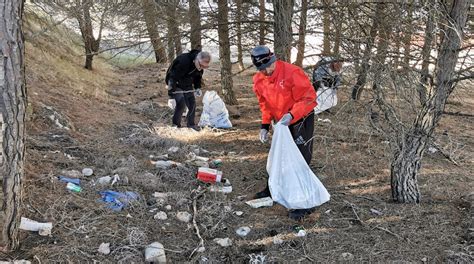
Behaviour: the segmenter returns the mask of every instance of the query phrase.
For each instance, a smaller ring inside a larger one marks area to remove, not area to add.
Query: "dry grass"
[[[232,120],[236,128],[226,131],[206,129],[198,132],[170,127],[170,111],[165,108],[166,96],[156,79],[163,75],[164,65],[150,65],[109,74],[109,68],[93,71],[91,79],[55,68],[81,71],[81,60],[66,53],[62,64],[48,64],[61,60],[61,54],[50,54],[51,47],[43,40],[44,55],[29,56],[31,68],[28,74],[33,100],[53,105],[74,123],[75,131],[63,131],[47,123],[37,111],[30,122],[27,170],[27,183],[23,208],[25,216],[40,221],[52,221],[54,225],[52,237],[41,237],[34,233],[22,232],[22,249],[3,258],[23,258],[39,260],[43,263],[67,262],[142,263],[144,247],[154,241],[162,242],[170,262],[252,262],[328,262],[443,262],[449,251],[468,254],[462,239],[468,223],[467,210],[460,197],[472,189],[472,131],[468,129],[472,121],[466,117],[446,116],[437,132],[437,139],[455,154],[459,167],[438,153],[426,155],[419,180],[423,198],[421,205],[401,205],[390,202],[388,161],[390,157],[385,141],[368,126],[365,103],[348,102],[348,90],[340,90],[340,104],[330,114],[324,113],[319,118],[329,118],[332,123],[316,122],[312,168],[332,194],[331,201],[320,208],[302,223],[295,223],[287,218],[287,209],[277,205],[271,208],[251,209],[243,203],[263,186],[266,178],[265,165],[269,147],[257,141],[259,110],[249,82],[251,70],[235,78],[235,91],[240,104],[234,108],[242,113],[240,119]],[[149,156],[167,153],[170,146],[179,146],[180,150],[170,158],[185,164],[187,154],[197,147],[207,149],[209,158],[220,158],[225,162],[221,168],[235,190],[229,195],[208,192],[196,201],[196,222],[203,238],[206,251],[189,257],[200,241],[191,223],[183,223],[176,220],[177,211],[193,212],[193,190],[206,186],[195,179],[196,167],[191,165],[164,170],[155,168],[149,161]],[[122,212],[113,212],[100,202],[98,192],[104,189],[137,192],[141,197]],[[95,175],[82,179],[83,192],[76,194],[66,191],[65,186],[56,179],[63,169],[81,170],[85,166],[94,168]],[[122,180],[115,186],[93,185],[100,176],[119,174]],[[449,106],[449,111],[472,111],[471,101],[466,100]],[[228,236],[235,242],[231,248],[221,248],[211,240]],[[206,89],[217,88],[218,78],[214,69],[205,76],[209,85]],[[295,224],[302,224],[308,232],[307,237],[295,238],[293,228]],[[111,243],[111,253],[107,256],[98,253],[97,249],[102,242]],[[242,226],[249,226],[252,232],[245,238],[238,237],[234,230]],[[471,90],[463,88],[454,97],[474,98]],[[166,211],[169,219],[160,221],[153,218],[157,211]],[[166,199],[153,197],[154,192],[170,193]],[[120,76],[119,82],[110,86],[109,77]],[[273,245],[274,236],[284,239],[283,244]],[[28,51],[43,52],[37,47],[29,47]],[[449,131],[447,138],[441,138],[445,130]],[[234,211],[242,211],[244,216],[237,216]],[[70,160],[65,154],[75,156]],[[43,59],[45,66],[40,68]]]

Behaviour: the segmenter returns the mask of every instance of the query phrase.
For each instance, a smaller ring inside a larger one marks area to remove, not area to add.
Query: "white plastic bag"
[[[331,108],[337,105],[337,90],[331,88],[323,87],[317,91],[317,105],[314,110],[315,110],[315,114],[318,114]]]
[[[231,128],[232,125],[229,119],[229,114],[224,102],[219,96],[216,91],[206,91],[203,98],[203,111],[200,118],[199,126],[208,126],[218,128]]]
[[[280,124],[275,124],[271,147],[267,163],[267,171],[269,175],[269,187],[271,194],[273,200],[289,209],[306,209],[321,205],[330,200],[330,195],[326,189],[307,164],[294,141],[288,127]]]

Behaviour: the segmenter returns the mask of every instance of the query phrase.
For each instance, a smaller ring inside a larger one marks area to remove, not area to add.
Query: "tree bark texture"
[[[94,38],[93,31],[92,19],[91,17],[90,10],[93,4],[92,0],[83,0],[77,2],[81,5],[77,8],[76,18],[78,21],[82,37],[84,42],[85,52],[86,58],[84,67],[89,70],[93,70],[93,60],[95,53],[99,51],[100,41],[100,32],[97,39]],[[101,27],[103,26],[101,23]]]
[[[433,3],[427,2],[427,18],[425,30],[425,34],[424,41],[422,49],[422,66],[421,70],[420,83],[418,89],[419,99],[422,106],[427,100],[427,91],[429,86],[432,85],[428,83],[429,75],[429,67],[430,63],[431,55],[432,44],[434,39],[435,19],[434,18],[435,8],[430,5],[436,5]]]
[[[330,13],[330,7],[331,1],[329,0],[323,0],[323,7],[324,5],[323,12],[323,48],[322,55],[324,56],[328,56],[331,54],[330,35],[330,20],[331,16]]]
[[[297,65],[301,67],[303,66],[303,62],[305,50],[305,37],[306,33],[307,17],[308,4],[308,0],[302,0],[301,5],[301,9],[300,20],[298,36],[297,57],[295,63]]]
[[[0,39],[0,56],[3,62],[0,68],[0,112],[3,117],[4,122],[2,132],[2,156],[4,161],[2,169],[3,179],[4,210],[5,214],[2,236],[5,249],[10,250],[18,249],[19,243],[18,229],[21,215],[22,193],[22,188],[24,173],[25,145],[24,146],[25,134],[25,111],[27,100],[25,82],[24,53],[24,40],[22,32],[22,28],[23,0],[9,0],[0,2],[0,33],[2,37]]]
[[[293,12],[294,0],[273,0],[274,14],[274,50],[276,55],[278,59],[285,61],[290,62],[291,56],[291,48],[293,40],[292,31],[292,18]]]
[[[265,21],[265,0],[259,0],[259,19],[261,22],[259,25],[259,45],[265,45],[265,39],[266,27],[265,23],[262,22]]]
[[[241,24],[242,18],[242,0],[236,0],[236,25],[237,45],[237,62],[241,71],[245,68],[244,66],[243,59],[242,38],[242,22]]]
[[[454,75],[455,69],[464,35],[463,30],[466,24],[470,2],[469,0],[453,0],[450,14],[447,14],[447,21],[449,21],[451,26],[446,29],[445,35],[440,45],[439,53],[435,75],[435,88],[432,95],[428,99],[417,116],[411,129],[406,133],[399,137],[398,142],[398,148],[394,152],[391,168],[391,179],[392,197],[394,201],[405,203],[416,203],[420,202],[420,195],[417,183],[417,178],[418,172],[421,166],[421,160],[426,147],[432,134],[440,119],[446,104],[447,99],[455,87],[452,81]]]
[[[170,0],[166,2],[166,17],[168,34],[167,38],[168,58],[170,62],[174,60],[175,56],[180,55],[182,52],[181,38],[179,28],[179,21],[177,21],[177,14],[178,0]]]
[[[143,0],[142,7],[147,30],[154,51],[155,57],[157,63],[166,63],[166,52],[160,37],[159,33],[156,18],[157,20],[158,13],[156,9],[156,4],[154,0]]]
[[[230,48],[228,18],[228,12],[229,12],[227,0],[218,0],[218,27],[219,49],[219,54],[221,66],[221,82],[223,98],[226,104],[233,105],[237,104],[237,101],[233,92],[232,67],[230,56]]]
[[[190,34],[191,48],[194,49],[200,49],[202,45],[201,40],[201,16],[199,4],[199,0],[190,0],[189,3],[189,15],[191,31]]]
[[[343,6],[339,8],[337,17],[334,18],[335,22],[335,31],[333,53],[334,56],[338,57],[340,52],[341,41],[342,33],[343,22],[345,18],[345,10]]]
[[[412,1],[408,1],[407,5],[407,27],[404,32],[403,39],[404,50],[403,63],[405,68],[406,68],[410,67],[409,62],[410,64],[410,58],[411,42],[413,30],[412,22],[413,20],[413,14],[415,6],[415,3]]]

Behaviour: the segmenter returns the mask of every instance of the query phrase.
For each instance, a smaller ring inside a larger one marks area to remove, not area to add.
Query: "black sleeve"
[[[203,72],[202,70],[200,73],[195,75],[193,78],[194,89],[201,89],[201,84]]]
[[[186,69],[187,65],[183,62],[181,58],[177,57],[173,62],[172,66],[170,70],[169,82],[175,90],[176,86],[176,82],[181,79],[183,78],[183,77],[186,73]]]

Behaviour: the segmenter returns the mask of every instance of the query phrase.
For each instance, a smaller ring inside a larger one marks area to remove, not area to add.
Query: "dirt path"
[[[142,262],[144,247],[154,241],[163,243],[169,262],[244,262],[261,259],[271,262],[339,262],[343,261],[368,262],[408,261],[413,262],[441,262],[454,245],[462,243],[468,221],[466,206],[460,196],[466,193],[472,185],[469,167],[456,166],[438,155],[428,155],[420,181],[424,202],[420,205],[402,205],[391,203],[386,146],[364,123],[363,105],[342,103],[335,114],[324,114],[320,119],[330,119],[332,123],[316,121],[315,152],[311,167],[332,194],[330,202],[322,206],[301,224],[288,219],[286,209],[278,205],[262,209],[251,209],[243,203],[264,186],[266,177],[265,166],[269,145],[263,145],[257,140],[259,113],[250,83],[250,75],[238,76],[234,83],[240,106],[230,107],[234,128],[226,131],[206,130],[199,132],[168,127],[171,113],[166,107],[166,94],[162,85],[156,81],[163,78],[164,68],[155,65],[120,71],[118,83],[106,90],[110,97],[107,101],[91,103],[86,111],[77,113],[72,117],[77,131],[70,132],[57,130],[31,136],[33,143],[29,150],[31,157],[35,157],[30,166],[30,179],[25,203],[28,217],[52,221],[55,225],[52,237],[42,237],[26,232],[21,256],[36,257],[45,262],[69,260],[75,262]],[[193,190],[206,186],[195,179],[196,167],[190,166],[159,170],[150,164],[150,155],[165,154],[170,146],[179,146],[181,150],[169,157],[175,161],[185,163],[187,153],[197,149],[210,151],[206,156],[223,159],[222,170],[233,186],[233,192],[228,195],[208,193],[198,200],[196,219],[205,243],[206,251],[189,256],[199,243],[192,224],[176,220],[177,212],[193,213]],[[97,192],[108,188],[120,191],[135,191],[142,198],[121,212],[113,212],[100,202]],[[95,175],[83,181],[84,192],[76,194],[68,193],[55,178],[64,169],[80,169],[86,166],[94,167]],[[122,180],[112,187],[93,185],[99,176],[118,174]],[[217,69],[213,69],[206,76],[207,89],[218,89]],[[212,240],[226,237],[233,239],[233,246],[222,248]],[[236,228],[248,225],[252,230],[246,238],[240,238],[235,233]],[[292,227],[297,224],[304,226],[308,233],[304,238],[296,237]],[[97,253],[98,245],[110,242],[111,252],[108,256]],[[159,211],[167,212],[168,220],[155,220],[154,215]],[[73,155],[74,159],[54,156],[51,151]],[[153,197],[154,192],[166,193],[165,197]],[[283,244],[274,244],[275,237],[283,240]],[[341,92],[343,102],[347,102],[346,92]],[[235,211],[243,211],[243,216],[236,216]],[[466,144],[472,146],[472,139]],[[460,122],[455,119],[448,122]]]

